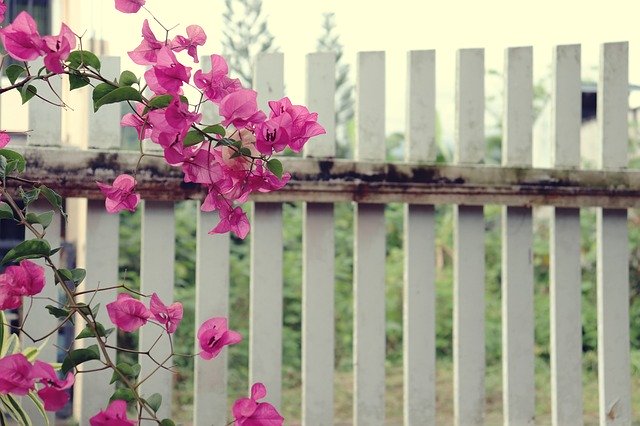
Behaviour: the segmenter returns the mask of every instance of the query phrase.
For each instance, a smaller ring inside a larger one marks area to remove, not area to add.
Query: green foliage
[[[62,374],[65,375],[71,370],[85,362],[93,360],[100,360],[100,353],[99,349],[97,345],[92,345],[86,348],[83,348],[70,351],[66,357],[63,361],[61,369]]]
[[[6,68],[5,73],[9,80],[11,84],[15,84],[15,83],[20,76],[21,75],[26,72],[26,69],[22,66],[15,64],[11,64]]]
[[[19,244],[8,252],[7,253],[2,260],[1,264],[5,265],[10,262],[17,262],[21,260],[41,258],[49,255],[51,251],[51,247],[47,241],[42,239],[30,239]]]

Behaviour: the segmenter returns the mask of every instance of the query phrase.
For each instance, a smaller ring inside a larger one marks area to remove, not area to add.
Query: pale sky
[[[404,0],[383,1],[373,0],[263,0],[263,9],[268,18],[269,28],[276,38],[276,43],[285,55],[285,83],[288,96],[296,103],[304,103],[304,63],[306,53],[315,51],[316,41],[321,32],[322,12],[335,11],[339,34],[345,47],[346,60],[352,64],[352,78],[355,82],[355,59],[357,51],[386,50],[387,132],[404,131],[404,102],[406,79],[406,51],[413,49],[437,49],[437,109],[445,128],[445,134],[450,133],[447,123],[453,116],[455,49],[483,46],[486,50],[486,68],[501,70],[504,47],[534,45],[534,81],[542,78],[547,72],[551,58],[551,47],[556,44],[582,44],[583,78],[596,78],[599,45],[604,42],[630,41],[630,82],[640,84],[640,2],[635,0],[580,1],[574,0],[542,0],[525,2],[513,0],[464,0],[450,1]],[[190,24],[200,24],[208,34],[209,40],[201,54],[221,53],[223,0],[147,0],[147,6],[167,25],[180,24],[182,28]],[[124,52],[135,47],[139,40],[139,29],[146,14],[124,15],[113,10],[113,0],[82,0],[83,16],[95,29],[97,36],[110,40],[113,52]],[[500,90],[487,79],[487,94]]]

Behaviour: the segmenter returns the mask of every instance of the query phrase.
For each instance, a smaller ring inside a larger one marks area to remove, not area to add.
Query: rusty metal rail
[[[495,204],[516,206],[529,205],[548,205],[560,207],[583,207],[596,206],[612,208],[640,207],[640,171],[620,171],[499,167],[479,165],[458,166],[408,163],[380,163],[343,160],[300,158],[282,158],[285,170],[292,174],[292,179],[282,191],[265,194],[254,194],[253,200],[267,202],[293,201],[382,203],[403,202],[418,204],[454,204],[477,205]],[[139,158],[137,152],[28,147],[20,149],[27,161],[26,179],[38,181],[49,186],[67,197],[103,198],[94,181],[109,181],[121,173],[132,173]],[[182,182],[181,169],[169,167],[159,158],[145,157],[138,168],[138,191],[144,199],[165,201],[202,198],[204,194],[199,186]]]

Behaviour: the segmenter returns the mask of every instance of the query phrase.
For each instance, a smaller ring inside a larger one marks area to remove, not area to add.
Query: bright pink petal
[[[145,4],[146,0],[115,0],[115,8],[119,11],[125,13],[135,13],[139,11],[141,7]]]
[[[5,148],[3,147],[7,146],[11,139],[10,135],[5,131],[0,131],[0,148]]]
[[[146,308],[142,302],[124,293],[120,293],[116,301],[107,304],[107,310],[109,317],[114,325],[127,332],[132,332],[144,325],[151,316],[151,312]]]

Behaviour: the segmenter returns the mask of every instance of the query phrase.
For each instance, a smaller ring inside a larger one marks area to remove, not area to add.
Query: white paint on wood
[[[335,157],[335,142],[336,138],[335,123],[335,54],[332,52],[311,53],[306,56],[306,105],[310,111],[318,113],[318,122],[326,129],[326,134],[315,137],[308,141],[304,148],[304,156],[309,157]]]
[[[435,138],[436,131],[435,108],[435,97],[436,93],[435,78],[435,50],[426,50],[424,51],[410,51],[407,55],[407,66],[408,72],[407,83],[407,121],[405,159],[409,161],[418,161],[435,162],[437,154],[437,148]]]
[[[104,105],[95,113],[93,108],[92,91],[87,91],[89,105],[88,112],[89,116],[88,121],[88,136],[87,146],[90,148],[119,148],[121,140],[121,130],[120,126],[114,126],[114,123],[119,123],[121,116],[121,103]],[[113,76],[118,79],[120,75],[120,57],[106,56],[100,57],[101,65],[101,73],[106,76]]]
[[[252,219],[251,251],[250,300],[249,386],[257,382],[262,382],[267,388],[267,401],[279,408],[281,404],[282,378],[281,370],[282,360],[282,342],[283,300],[282,296],[283,272],[282,203],[254,203]]]
[[[502,347],[503,369],[503,405],[505,424],[512,425],[522,425],[533,424],[535,416],[534,333],[534,299],[532,245],[532,209],[527,207],[503,207],[502,212]],[[502,161],[503,165],[530,167],[532,159],[532,50],[529,46],[505,49],[505,100]]]
[[[485,345],[484,338],[485,306],[484,301],[485,275],[484,252],[484,221],[483,206],[454,206],[454,286],[453,345],[454,369],[454,421],[457,426],[478,425],[483,424],[484,408]],[[483,162],[484,156],[484,51],[480,49],[464,49],[457,52],[456,98],[455,159],[458,164]]]
[[[631,420],[631,403],[629,323],[629,279],[628,264],[629,260],[627,214],[627,210],[598,209],[597,222],[597,242],[598,246],[597,267],[598,355],[599,397],[600,424],[629,424]],[[598,113],[600,164],[601,168],[618,169],[627,167],[628,129],[627,125],[628,101],[628,43],[610,43],[602,45],[600,59],[600,76],[598,86]]]
[[[479,163],[484,160],[484,114],[485,110],[484,87],[484,49],[462,49],[457,51],[456,74],[456,90],[455,141],[454,154],[455,162],[459,164]]]
[[[302,421],[305,426],[333,425],[334,387],[334,258],[335,251],[334,232],[334,205],[321,203],[303,203],[303,241],[302,326]],[[310,141],[304,147],[304,157],[330,157],[335,155],[335,53],[316,53],[307,55],[306,104],[310,110],[318,112],[318,120],[324,126],[327,133]]]
[[[213,317],[229,317],[229,234],[208,234],[209,230],[215,227],[219,219],[215,212],[201,212],[198,208],[197,219],[196,275],[195,320],[196,334],[200,324]],[[228,422],[224,413],[228,413],[227,388],[227,370],[228,350],[223,350],[214,360],[203,360],[199,357],[194,358],[194,394],[193,419],[195,425],[225,426]],[[195,345],[195,354],[201,350],[196,340]]]
[[[582,332],[581,311],[580,210],[556,208],[551,217],[550,232],[550,343],[552,422],[554,426],[582,425]],[[551,152],[551,161],[554,167],[578,167],[580,163],[581,81],[580,64],[581,51],[579,44],[554,47],[553,62],[551,132],[552,141]]]
[[[119,240],[118,236],[119,216],[107,213],[103,201],[97,200],[80,200],[85,204],[80,207],[81,212],[77,217],[70,216],[70,225],[77,229],[84,229],[75,239],[77,254],[77,265],[87,270],[87,276],[81,287],[87,289],[104,288],[119,284],[118,269],[118,260]],[[106,408],[110,397],[114,390],[114,386],[109,384],[112,372],[107,370],[87,375],[81,374],[76,376],[76,383],[74,387],[74,415],[79,424],[88,424],[91,417],[100,410]],[[101,307],[97,319],[107,328],[113,326],[107,314],[106,305],[116,299],[116,291],[106,291],[97,293],[91,293],[81,296],[81,300],[94,306],[99,303]],[[87,346],[93,344],[88,338],[75,342],[76,348]],[[89,362],[82,365],[82,369],[89,369],[101,367],[99,363]],[[79,319],[76,323],[76,334],[86,326]],[[116,332],[108,338],[109,344],[116,346]],[[108,356],[115,362],[116,351],[110,350]],[[81,220],[82,224],[74,223]]]
[[[45,300],[41,298],[48,298],[59,301],[59,294],[58,287],[55,283],[53,271],[41,260],[33,261],[44,268],[46,283],[41,293],[39,293],[36,299],[23,298],[22,319],[26,330],[32,338],[39,339],[49,334],[60,322],[50,315],[45,306],[53,304],[50,300]],[[61,242],[61,217],[55,213],[53,219],[46,231],[46,238],[52,248],[59,247]],[[46,339],[47,344],[43,347],[38,359],[48,362],[57,362],[57,341],[58,331]],[[28,398],[22,399],[25,408],[35,424],[42,421],[41,414]],[[52,210],[50,204],[44,199],[36,202],[30,206],[28,211],[38,214]],[[27,347],[40,347],[45,341],[34,342],[25,335],[21,335],[21,342],[23,349]],[[25,241],[36,237],[25,227]],[[58,252],[52,258],[55,265],[59,265],[60,256]],[[47,413],[50,423],[53,424],[55,417],[55,413]],[[37,224],[35,228],[41,228]],[[28,313],[28,317],[24,316]]]
[[[404,422],[406,426],[435,424],[436,393],[435,346],[435,219],[433,206],[405,205],[404,220],[404,275],[403,308]],[[408,53],[407,121],[407,142],[405,155],[406,161],[434,161],[436,156],[435,133],[435,51],[412,51]]]
[[[305,203],[303,213],[303,259],[302,322],[302,420],[304,425],[311,426],[332,425],[334,421],[333,417],[334,355],[334,257],[335,250],[334,239],[334,204]]]
[[[358,52],[357,57],[356,96],[356,137],[355,158],[359,160],[384,160],[385,154],[385,52]]]
[[[30,130],[27,141],[28,145],[47,146],[57,146],[61,145],[62,114],[62,107],[50,104],[34,96],[28,103],[29,113],[28,130]],[[37,89],[37,95],[49,100],[55,104],[60,104],[60,100],[56,96],[61,96],[62,90],[62,76],[54,76],[48,80],[48,83],[43,81],[35,81],[31,83]],[[30,72],[34,74],[42,67],[44,66],[43,59],[40,58],[30,63]]]
[[[142,207],[141,245],[140,286],[142,293],[149,295],[155,292],[166,305],[173,303],[175,247],[175,231],[174,204],[170,202],[145,201]],[[173,373],[164,369],[159,369],[141,387],[142,393],[147,396],[158,392],[162,397],[162,405],[157,413],[160,418],[170,417],[173,385]],[[171,352],[169,341],[164,330],[159,327],[148,325],[140,329],[139,340],[139,350],[147,351],[153,344],[160,334],[164,335],[160,341],[154,347],[151,354],[159,364],[163,362]],[[157,364],[147,357],[141,355],[139,362],[142,368],[141,378],[147,375],[156,368]],[[171,367],[174,363],[171,358],[164,366]]]
[[[385,390],[385,245],[386,234],[384,212],[384,205],[371,205],[357,204],[355,210],[354,273],[354,408],[354,425],[367,426],[383,425],[385,412],[384,400]]]
[[[403,304],[403,345],[404,367],[404,426],[430,425],[435,424],[436,401],[435,338],[435,222],[434,207],[426,205],[406,205],[404,220],[404,281]]]
[[[353,413],[354,425],[380,425],[384,423],[385,365],[385,255],[386,251],[384,205],[357,205],[355,209],[354,270],[354,337],[353,341],[354,373],[354,408]],[[384,160],[385,154],[385,52],[359,52],[357,58],[356,125],[356,142],[355,155],[357,160]]]
[[[249,387],[256,382],[263,382],[267,389],[267,400],[279,408],[281,404],[282,380],[282,329],[283,303],[282,296],[283,274],[282,203],[254,203],[253,207],[251,241],[250,314],[249,373]],[[258,92],[258,106],[268,112],[268,100],[281,100],[284,90],[283,74],[284,56],[280,53],[257,55],[254,71],[254,87]]]

